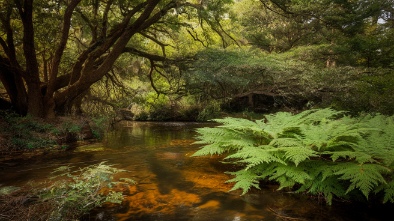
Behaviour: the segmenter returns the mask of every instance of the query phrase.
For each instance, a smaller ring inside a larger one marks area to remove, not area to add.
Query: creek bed
[[[199,147],[193,143],[196,128],[213,125],[206,123],[196,123],[174,122],[161,123],[157,122],[124,122],[115,129],[107,133],[103,142],[79,147],[74,150],[56,155],[43,156],[12,162],[8,162],[0,167],[0,185],[22,185],[30,181],[44,181],[52,170],[60,166],[67,165],[81,167],[90,165],[105,161],[129,172],[120,175],[137,181],[136,185],[124,187],[125,199],[121,205],[110,205],[100,208],[85,216],[83,220],[193,220],[197,221],[214,220],[244,221],[265,220],[341,220],[345,221],[358,220],[387,220],[394,208],[391,204],[383,205],[359,204],[334,201],[331,207],[316,198],[306,195],[275,191],[275,186],[265,186],[260,190],[254,189],[242,196],[240,190],[228,192],[233,186],[225,181],[232,177],[224,172],[232,169],[228,165],[220,164],[220,157],[190,157]]]

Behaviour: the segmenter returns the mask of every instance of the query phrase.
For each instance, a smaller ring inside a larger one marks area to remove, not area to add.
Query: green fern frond
[[[359,189],[367,199],[369,194],[372,189],[380,184],[386,184],[386,181],[381,174],[391,172],[388,168],[375,164],[362,164],[348,163],[344,163],[336,167],[340,169],[333,174],[339,175],[339,179],[346,180],[350,181],[350,184],[346,192],[347,193],[355,189]]]
[[[210,144],[205,146],[204,146],[193,154],[192,156],[195,157],[200,156],[204,156],[211,155],[209,156],[215,155],[219,155],[228,152],[228,149],[226,149],[217,144]]]
[[[235,153],[230,155],[223,159],[228,160],[237,159],[236,163],[240,164],[245,165],[245,170],[248,170],[253,167],[260,164],[267,163],[277,162],[282,164],[286,164],[284,161],[277,157],[272,154],[273,152],[278,151],[277,148],[267,145],[263,146],[253,147],[246,147],[241,150],[240,150]]]
[[[270,145],[279,148],[290,147],[294,147],[301,146],[304,144],[299,139],[291,138],[275,138],[277,139],[273,139],[269,144]]]
[[[281,189],[287,187],[291,187],[296,184],[304,184],[307,180],[311,180],[311,176],[302,169],[304,168],[296,167],[292,167],[284,165],[279,165],[273,169],[271,176],[270,175],[269,180],[273,180],[278,181],[280,185],[279,189]]]
[[[228,130],[240,133],[244,136],[247,136],[252,137],[255,139],[263,139],[268,140],[272,139],[272,136],[261,128],[257,123],[246,119],[242,119],[227,117],[228,118],[220,119],[215,119],[216,122],[224,124],[217,127],[220,128],[224,130]]]
[[[297,167],[299,163],[311,158],[312,157],[318,157],[317,152],[309,148],[307,148],[303,146],[295,146],[297,147],[285,148],[279,148],[279,150],[283,150],[285,153],[284,152],[284,157],[292,162],[293,162]]]
[[[342,198],[346,197],[345,192],[346,194],[346,186],[344,185],[342,180],[339,180],[337,175],[334,175],[334,172],[336,163],[318,160],[312,160],[304,162],[300,166],[304,171],[308,171],[308,175],[312,177],[303,184],[295,191],[298,193],[303,192],[307,192],[313,195],[320,195],[324,196],[325,200],[326,200],[327,204],[332,205],[332,200],[334,196]]]
[[[375,130],[371,131],[366,138],[362,140],[359,144],[359,151],[366,152],[385,165],[394,168],[394,116],[389,117],[381,115],[372,116],[368,115],[364,117],[368,123],[371,127],[375,127]]]
[[[394,203],[394,180],[390,181],[392,182],[386,183],[388,184],[384,186],[384,194],[383,203],[390,202],[390,203]]]
[[[214,119],[214,121],[215,121],[222,124],[221,127],[233,128],[238,129],[243,128],[241,127],[248,129],[256,127],[258,128],[258,126],[255,122],[245,119],[241,118],[237,118],[227,117],[226,118],[220,119]]]
[[[266,115],[264,119],[255,122],[261,127],[261,128],[264,132],[268,134],[272,138],[277,138],[285,132],[287,131],[287,132],[291,131],[291,129],[297,128],[299,124],[297,124],[297,122],[292,119],[291,114],[286,112],[280,112],[273,115],[274,114],[268,115]]]
[[[318,151],[333,150],[340,149],[343,147],[351,147],[356,144],[362,137],[363,130],[359,129],[357,124],[351,123],[350,125],[344,124],[339,119],[334,121],[330,121],[320,124],[314,125],[312,124],[303,126],[304,139],[303,142],[308,146],[312,146]]]
[[[340,159],[346,160],[355,159],[356,162],[360,164],[369,163],[376,163],[377,161],[373,159],[374,158],[370,155],[366,153],[361,152],[349,151],[346,150],[342,151],[326,151],[321,154],[323,154],[332,155],[330,156],[333,161],[338,161],[336,160]]]
[[[326,108],[324,109],[313,109],[305,111],[302,112],[296,115],[295,118],[301,124],[312,124],[318,122],[324,121],[328,119],[335,119],[347,112],[343,111],[338,111],[330,108]]]
[[[238,131],[243,133],[247,133],[249,132],[253,134],[258,134],[262,131],[260,127],[254,122],[246,119],[239,118],[235,118],[227,117],[228,118],[220,119],[215,119],[216,122],[224,124],[217,127],[220,128],[225,128],[229,130]]]
[[[334,196],[340,197],[344,197],[346,193],[346,190],[336,177],[330,177],[326,179],[321,179],[321,177],[316,177],[315,179],[311,180],[309,180],[296,191],[298,193],[307,191],[309,193],[313,195],[323,195],[325,200],[326,200],[327,204],[332,205],[332,201]]]
[[[251,170],[240,170],[236,172],[227,172],[227,173],[235,176],[235,177],[227,181],[226,182],[226,183],[233,182],[235,183],[233,187],[230,191],[236,190],[238,189],[242,189],[242,195],[246,193],[253,187],[260,189],[259,185],[259,176],[258,176]]]
[[[225,130],[221,128],[216,128],[218,127],[214,128],[201,128],[197,129],[197,133],[200,135],[196,137],[198,138],[196,139],[201,140],[196,142],[198,144],[205,144],[214,143],[221,140],[225,140],[229,138],[235,138],[233,137],[238,136],[240,135],[234,132]]]

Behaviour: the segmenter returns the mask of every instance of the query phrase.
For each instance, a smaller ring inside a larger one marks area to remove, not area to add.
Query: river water
[[[378,205],[352,204],[344,202],[333,202],[333,206],[328,206],[316,197],[275,191],[275,186],[265,186],[260,190],[254,189],[242,196],[239,190],[229,192],[233,184],[225,182],[232,177],[224,172],[233,170],[232,166],[221,164],[219,157],[190,157],[199,148],[194,143],[195,129],[199,127],[212,126],[212,124],[198,123],[169,122],[165,123],[153,122],[124,122],[115,129],[109,132],[103,142],[79,147],[74,151],[67,152],[54,157],[50,155],[12,162],[8,162],[0,167],[0,185],[24,185],[28,180],[40,181],[45,180],[53,169],[63,165],[81,167],[105,161],[129,172],[120,175],[134,179],[137,184],[124,187],[123,192],[125,196],[122,205],[109,205],[99,209],[84,218],[84,220],[164,220],[218,221],[293,220],[389,220],[394,205]]]

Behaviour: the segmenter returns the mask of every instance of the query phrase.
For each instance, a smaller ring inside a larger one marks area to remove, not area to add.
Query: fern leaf
[[[372,131],[359,143],[359,151],[366,152],[371,155],[375,159],[387,166],[394,167],[393,162],[394,164],[394,116],[388,117],[381,115],[371,116],[369,115],[364,117],[365,120],[370,126],[376,129]]]
[[[346,151],[326,151],[321,154],[324,154],[331,155],[331,159],[334,161],[336,161],[339,159],[349,160],[350,159],[355,159],[358,163],[362,164],[367,163],[376,163],[377,161],[373,159],[371,155],[362,152],[348,151],[344,150]]]
[[[392,181],[388,183],[388,184],[384,186],[384,194],[383,203],[390,202],[390,203],[394,203],[394,180],[392,180]]]
[[[302,168],[283,165],[278,165],[273,171],[272,175],[268,178],[271,180],[274,180],[280,183],[280,189],[287,187],[291,187],[297,183],[301,184],[305,183],[306,180],[310,180],[311,178]]]
[[[369,194],[372,189],[380,184],[387,184],[381,173],[388,173],[390,170],[387,168],[380,165],[374,164],[363,164],[347,163],[343,163],[338,171],[333,174],[339,175],[339,179],[346,180],[350,181],[350,184],[346,192],[347,193],[355,189],[359,189],[367,199]]]
[[[293,138],[275,138],[277,139],[273,139],[269,144],[270,145],[278,148],[291,147],[303,146],[302,142],[300,140]]]
[[[211,155],[209,156],[215,155],[219,155],[229,151],[217,144],[211,144],[203,147],[197,151],[191,156],[195,157],[200,156],[204,156]]]
[[[292,118],[290,113],[284,112],[279,112],[274,115],[267,115],[266,114],[265,119],[257,121],[256,122],[265,133],[269,134],[270,139],[271,138],[278,138],[283,132],[292,130],[289,128],[294,128],[298,127],[298,124]]]
[[[301,112],[294,117],[301,123],[299,124],[312,124],[314,123],[323,121],[327,119],[333,119],[338,118],[338,116],[343,114],[346,112],[344,111],[338,111],[330,108],[327,108],[323,109],[313,109]]]
[[[215,143],[219,141],[224,141],[228,139],[229,138],[234,138],[235,136],[239,136],[239,135],[233,132],[225,130],[221,128],[200,128],[196,131],[200,134],[196,138],[197,140],[201,140],[199,141],[197,141],[196,144],[206,144]]]
[[[239,170],[241,171],[231,172],[227,172],[228,174],[235,175],[235,177],[227,181],[226,182],[226,183],[230,182],[234,182],[235,183],[233,187],[230,191],[232,191],[238,189],[242,189],[242,196],[250,190],[250,188],[254,187],[258,189],[260,189],[259,185],[259,177],[251,170]]]
[[[214,120],[216,121],[223,124],[223,125],[217,127],[232,131],[242,134],[243,138],[249,136],[249,137],[253,137],[255,139],[263,139],[268,140],[272,139],[272,138],[271,134],[270,134],[265,131],[255,122],[245,119],[232,118],[228,117],[229,118],[219,119]]]
[[[224,125],[221,127],[234,128],[238,129],[241,127],[248,128],[252,128],[257,127],[258,129],[258,125],[254,122],[246,119],[241,118],[237,118],[227,117],[226,118],[213,120],[219,123],[221,123]]]
[[[279,148],[279,150],[283,150],[285,153],[284,155],[286,159],[291,160],[289,161],[293,162],[297,167],[299,163],[311,158],[311,157],[315,157],[319,155],[316,154],[317,152],[309,148],[305,148],[304,146],[296,146],[298,147],[283,148]]]
[[[323,195],[327,203],[327,204],[332,205],[332,201],[334,196],[340,197],[344,197],[346,192],[346,191],[343,187],[343,186],[336,177],[330,177],[326,179],[321,179],[321,177],[316,177],[315,179],[311,180],[309,180],[296,191],[298,193],[306,191],[311,194],[316,195]]]
[[[257,165],[265,163],[277,162],[279,163],[286,164],[284,161],[277,157],[272,154],[272,152],[279,151],[275,148],[271,146],[265,145],[266,146],[252,147],[246,147],[241,150],[237,151],[237,152],[226,157],[225,160],[238,159],[237,163],[246,165],[245,170],[247,170]]]

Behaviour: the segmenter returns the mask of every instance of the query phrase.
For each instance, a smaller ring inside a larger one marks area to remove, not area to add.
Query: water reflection
[[[29,180],[44,180],[52,169],[62,165],[72,165],[80,167],[100,162],[105,160],[110,164],[115,164],[118,168],[128,170],[129,173],[118,174],[121,178],[127,176],[137,181],[136,185],[118,187],[125,194],[125,199],[122,205],[108,205],[85,217],[84,220],[191,220],[195,221],[216,220],[242,221],[251,220],[384,220],[392,209],[391,205],[380,206],[347,204],[334,201],[334,206],[330,207],[308,196],[274,191],[275,186],[266,186],[260,190],[255,189],[240,197],[241,191],[227,192],[232,188],[232,184],[225,181],[232,178],[223,172],[232,169],[220,163],[220,157],[189,157],[197,150],[199,146],[193,145],[196,127],[208,126],[212,124],[179,123],[129,122],[108,133],[103,143],[82,147],[73,152],[68,152],[56,157],[48,156],[17,162],[4,167],[0,172],[0,184],[7,185],[23,184]]]

